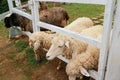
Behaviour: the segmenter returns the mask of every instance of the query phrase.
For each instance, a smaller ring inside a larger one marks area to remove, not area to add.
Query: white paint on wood
[[[13,4],[12,0],[7,0],[9,8],[10,13],[12,13]]]
[[[29,37],[32,33],[28,31],[22,31],[22,35],[27,35]]]
[[[53,2],[61,2],[74,3],[79,3],[92,4],[100,4],[105,5],[107,1],[108,0],[34,0],[36,1],[40,1]]]
[[[61,55],[60,55],[56,57],[67,63],[69,63],[69,60],[65,58]]]
[[[88,70],[89,73],[92,78],[97,79],[98,75],[98,72],[94,70]]]
[[[107,70],[105,80],[120,80],[120,50],[119,52],[120,48],[120,0],[116,0],[118,1],[117,4],[117,8],[114,22],[113,31],[112,40],[111,44],[110,51],[109,55],[108,60]]]
[[[0,20],[3,20],[4,19],[6,15],[10,13],[8,10],[7,12],[0,14]]]
[[[52,25],[42,22],[38,22],[37,25],[42,27],[45,28],[49,29],[53,31],[54,31],[65,34],[65,35],[69,35],[70,37],[75,38],[79,40],[84,41],[88,43],[96,46],[100,48],[100,43],[102,42],[98,40],[91,37],[80,34],[76,32],[71,31],[64,28],[62,28]]]
[[[98,76],[97,80],[104,80],[105,74],[106,64],[107,62],[108,52],[110,37],[110,33],[112,26],[113,15],[114,9],[115,4],[114,3],[115,0],[108,0],[108,1],[105,8],[104,19],[104,27],[102,39],[102,45],[100,51],[99,65],[98,72]]]
[[[24,5],[22,5],[15,8],[21,9],[25,7],[28,7],[30,5],[26,4]]]
[[[33,6],[34,16],[33,14],[34,18],[34,24],[36,25],[32,26],[35,28],[35,32],[36,32],[40,31],[40,27],[37,26],[37,22],[39,21],[39,3],[40,2],[36,1],[33,0]]]
[[[19,10],[15,8],[12,8],[12,12],[15,13],[16,13],[29,19],[32,20],[32,16],[30,14],[26,13],[23,11]]]

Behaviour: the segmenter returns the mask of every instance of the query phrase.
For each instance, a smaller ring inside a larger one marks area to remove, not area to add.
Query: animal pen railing
[[[31,20],[32,20],[33,26],[33,31],[36,32],[38,31],[40,27],[38,26],[43,26],[41,27],[45,28],[68,35],[74,38],[87,42],[89,44],[95,45],[96,46],[100,48],[100,52],[99,65],[98,72],[94,71],[93,70],[89,71],[92,77],[97,80],[120,80],[120,79],[119,72],[118,74],[120,64],[112,61],[119,61],[119,58],[120,54],[117,53],[119,53],[118,48],[120,48],[120,46],[118,44],[120,43],[119,36],[119,30],[120,30],[118,26],[120,21],[120,0],[29,0],[28,6],[29,5],[31,7],[31,11],[32,15],[29,14],[17,9],[13,7],[13,0],[8,0],[10,13],[16,13],[25,17]],[[104,28],[103,32],[102,41],[97,40],[90,37],[79,34],[76,33],[69,30],[68,30],[51,25],[43,22],[39,21],[38,4],[39,4],[38,1],[56,2],[76,3],[93,4],[100,4],[105,5],[104,20]],[[111,40],[111,47],[110,44],[110,32],[113,25],[113,36]],[[59,58],[66,62],[70,62],[68,60],[61,56],[57,57]],[[113,23],[112,23],[114,15],[115,15],[114,26]],[[109,56],[108,58],[108,53],[110,53]],[[116,14],[114,13],[116,10]],[[115,58],[116,56],[117,58],[117,59]],[[107,51],[109,50],[110,52]],[[108,67],[107,65],[108,62]],[[117,8],[116,6],[117,4]],[[107,72],[106,70],[107,68]],[[111,49],[108,49],[109,48]],[[118,66],[115,66],[116,65]],[[111,76],[112,75],[114,76]]]

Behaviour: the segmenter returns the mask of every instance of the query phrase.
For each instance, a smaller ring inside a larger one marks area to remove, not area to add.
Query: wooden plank
[[[94,70],[88,70],[88,71],[90,75],[93,79],[97,79],[98,75],[98,72]]]
[[[0,20],[3,20],[4,19],[6,15],[10,13],[8,10],[7,12],[0,14]]]
[[[15,13],[16,13],[29,19],[32,20],[32,16],[31,15],[27,13],[22,11],[15,8],[12,8],[12,12]]]
[[[108,0],[34,0],[37,1],[41,1],[54,2],[61,2],[74,3],[79,3],[92,4],[100,4],[105,5],[107,1]]]
[[[65,35],[69,35],[70,37],[75,38],[79,40],[87,42],[89,44],[91,44],[100,48],[100,43],[102,42],[98,40],[88,36],[85,36],[81,34],[79,34],[75,32],[62,28],[52,25],[42,22],[38,22],[37,25],[42,27],[45,28],[49,29],[53,31],[54,31],[65,34]]]
[[[39,3],[40,2],[36,1],[33,0],[33,14],[34,12],[33,18],[34,26],[33,27],[35,28],[35,32],[36,32],[40,31],[40,27],[37,26],[37,22],[39,21]]]
[[[119,52],[120,46],[120,0],[116,0],[118,1],[117,4],[117,8],[114,22],[113,31],[112,41],[109,55],[107,69],[105,80],[120,80],[120,50]]]
[[[106,64],[107,62],[108,52],[110,37],[110,33],[112,26],[113,14],[114,16],[113,12],[114,14],[115,4],[115,0],[108,0],[108,1],[105,8],[104,19],[104,27],[102,39],[102,45],[100,51],[99,65],[98,72],[98,79],[96,80],[104,80],[104,76],[105,78],[104,74],[105,75]]]
[[[63,61],[67,63],[69,63],[69,60],[65,58],[61,55],[60,55],[56,57]]]
[[[28,7],[30,5],[26,4],[24,5],[22,5],[15,8],[20,9],[21,9],[25,7]]]
[[[9,8],[10,13],[12,13],[13,4],[12,0],[7,0]]]

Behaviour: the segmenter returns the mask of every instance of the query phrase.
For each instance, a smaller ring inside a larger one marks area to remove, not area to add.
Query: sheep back
[[[60,7],[55,7],[53,8],[52,8],[40,11],[40,20],[47,23],[55,25],[60,27],[64,27],[67,23],[67,22],[69,19],[69,17],[67,11],[64,11],[66,10]],[[65,21],[65,24],[63,24],[64,22],[62,21]]]
[[[71,23],[67,26],[65,28],[76,32],[80,32],[85,29],[90,27],[93,26],[93,22],[90,18],[84,17],[80,17],[82,18],[78,18]]]

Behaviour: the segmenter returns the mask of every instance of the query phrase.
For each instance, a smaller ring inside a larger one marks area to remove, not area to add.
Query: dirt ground
[[[14,52],[16,49],[14,45],[15,43],[15,41],[11,41],[8,39],[3,39],[0,35],[0,80],[68,80],[67,77],[66,73],[65,72],[65,65],[67,64],[63,63],[62,66],[63,67],[59,70],[56,69],[58,63],[58,59],[51,61],[48,62],[47,60],[47,62],[36,67],[35,68],[31,66],[28,66],[26,63],[26,59],[20,60],[18,61],[14,59],[13,60],[11,56],[15,55],[14,54]]]

